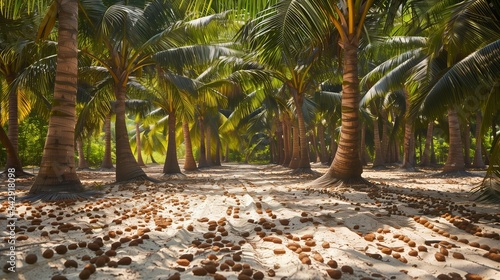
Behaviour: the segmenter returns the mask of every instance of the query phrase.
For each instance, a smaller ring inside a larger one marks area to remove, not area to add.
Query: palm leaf
[[[485,177],[481,183],[472,190],[473,194],[477,195],[476,200],[481,201],[486,201],[494,203],[500,204],[500,133],[495,138],[495,140],[492,145],[492,151],[490,159],[490,163],[486,173]]]

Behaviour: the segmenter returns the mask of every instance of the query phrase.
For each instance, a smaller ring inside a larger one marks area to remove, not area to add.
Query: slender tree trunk
[[[310,170],[311,166],[310,163],[309,150],[309,146],[307,136],[307,131],[304,117],[302,108],[303,104],[303,93],[296,92],[295,97],[295,101],[297,117],[298,129],[299,144],[300,152],[300,159],[298,167],[296,167],[306,171]]]
[[[316,135],[316,133],[315,129],[312,129],[311,132],[311,144],[313,147],[312,152],[313,150],[314,156],[313,154],[314,162],[321,162],[319,149],[318,146]]]
[[[283,164],[284,158],[284,147],[283,130],[283,126],[281,122],[277,116],[275,119],[276,131],[275,129],[276,143],[276,150],[277,148],[276,155],[277,155],[276,164]]]
[[[374,142],[375,154],[373,163],[373,167],[383,167],[385,164],[385,156],[382,142],[381,141],[379,126],[379,121],[376,119],[373,120],[374,132]]]
[[[137,121],[135,124],[136,136],[136,145],[137,157],[137,161],[140,166],[145,166],[142,156],[142,151],[141,147],[142,143],[141,144],[140,129],[140,125]]]
[[[300,147],[299,133],[297,128],[295,124],[291,124],[292,138],[292,155],[290,163],[288,167],[292,169],[295,169],[299,168],[300,164],[300,150],[299,145]]]
[[[286,167],[288,167],[291,161],[292,156],[292,152],[290,140],[291,139],[290,132],[291,128],[290,127],[290,119],[288,115],[284,114],[283,115],[283,123],[282,121],[283,129],[283,137],[284,143],[283,141],[284,147],[284,157],[282,165]]]
[[[427,129],[426,138],[423,154],[421,165],[424,166],[430,166],[431,160],[431,146],[433,139],[433,131],[434,121],[429,121]]]
[[[471,166],[470,149],[471,145],[471,141],[470,136],[471,138],[470,128],[470,124],[468,120],[465,120],[466,124],[465,123],[465,127],[462,133],[462,141],[464,145],[463,150],[464,148],[464,161],[465,167],[469,167]]]
[[[409,117],[405,117],[405,121],[403,151],[403,159],[402,168],[407,169],[413,170],[415,166],[415,136],[413,126],[413,119]],[[410,108],[410,99],[407,90],[404,90],[405,101],[406,103],[406,108]]]
[[[476,115],[476,119],[475,136],[475,149],[473,163],[473,167],[478,168],[485,168],[485,165],[482,156],[482,137],[481,132],[482,120],[482,116],[481,112],[477,112]]]
[[[167,150],[165,162],[163,168],[163,174],[177,174],[181,173],[181,171],[178,163],[176,147],[176,113],[174,109],[169,113],[168,120],[168,135]]]
[[[111,113],[110,113],[106,115],[104,123],[104,131],[105,135],[104,136],[105,144],[104,157],[101,166],[101,168],[106,169],[110,169],[114,168],[112,161],[111,137]]]
[[[19,157],[18,146],[18,137],[19,133],[18,130],[19,126],[18,119],[18,96],[17,91],[10,91],[8,99],[8,129],[7,133],[9,140],[12,145],[11,147],[13,151],[7,153],[7,160],[5,168],[5,172],[12,168],[16,169],[15,170],[14,174],[18,177],[28,174],[23,171],[22,164]],[[13,83],[15,78],[13,75],[9,75],[6,77],[6,81],[9,85]],[[7,146],[3,146],[7,148],[8,150]]]
[[[229,143],[227,143],[226,142],[225,147],[224,162],[229,162],[229,155],[230,151],[229,147]]]
[[[205,131],[204,120],[201,116],[199,119],[200,133],[200,155],[198,167],[200,168],[209,167],[206,156],[205,135]]]
[[[89,167],[89,165],[85,157],[85,155],[83,147],[83,143],[81,139],[76,139],[76,143],[78,156],[78,169],[88,169]]]
[[[188,121],[184,119],[183,124],[182,123],[185,148],[186,152],[184,166],[184,170],[188,171],[192,171],[197,170],[197,168],[193,153],[191,141]]]
[[[30,194],[71,192],[72,193],[85,191],[77,175],[75,166],[74,153],[74,135],[76,120],[76,103],[78,62],[77,58],[78,6],[78,0],[57,0],[59,21],[58,30],[58,50],[54,94],[49,122],[48,133],[44,148],[40,170],[30,190]]]
[[[390,164],[392,161],[391,152],[392,154],[391,146],[390,146],[392,142],[390,141],[389,130],[388,112],[384,109],[383,108],[381,114],[382,115],[381,120],[382,128],[381,143],[384,162],[384,164]]]
[[[221,153],[220,153],[222,148],[221,141],[218,132],[216,134],[216,148],[214,156],[214,160],[213,161],[215,166],[221,166]]]
[[[115,135],[116,141],[116,181],[118,182],[141,179],[147,179],[145,172],[141,169],[134,156],[131,150],[126,124],[125,99],[126,88],[124,81],[122,83],[115,85],[116,109]]]
[[[318,134],[320,149],[320,160],[322,164],[328,163],[328,154],[326,146],[325,137],[325,129],[322,123],[320,122],[318,125]]]
[[[212,135],[210,126],[207,126],[206,129],[205,139],[206,141],[206,157],[207,165],[209,166],[213,166],[212,153]]]
[[[318,183],[327,185],[339,181],[362,181],[361,176],[363,168],[359,159],[359,100],[360,96],[358,74],[358,38],[354,35],[349,35],[349,38],[343,42],[344,57],[343,58],[343,76],[341,108],[342,108],[342,124],[339,142],[337,152],[328,172],[323,176],[316,180]]]
[[[455,109],[448,109],[449,134],[449,151],[448,155],[447,160],[443,169],[444,172],[458,172],[465,171],[465,167],[463,149],[461,138],[461,133],[458,115]]]
[[[366,144],[366,125],[367,124],[363,123],[361,129],[361,144],[359,157],[362,164],[363,165],[367,165],[367,164],[370,159],[367,151]]]

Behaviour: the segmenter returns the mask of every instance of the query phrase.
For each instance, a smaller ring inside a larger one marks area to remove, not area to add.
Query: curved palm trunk
[[[78,157],[78,169],[88,169],[89,167],[88,161],[86,160],[83,147],[83,143],[81,139],[77,139],[76,142]]]
[[[187,120],[183,120],[183,124],[182,124],[184,140],[185,148],[186,156],[185,154],[184,169],[187,171],[192,171],[197,170],[197,166],[194,158],[191,141],[189,128],[189,124]]]
[[[431,146],[433,139],[433,133],[434,121],[429,121],[427,129],[425,147],[424,145],[424,150],[421,165],[424,166],[430,166],[431,162]]]
[[[176,147],[176,113],[173,109],[168,116],[168,140],[166,157],[163,169],[163,174],[176,174],[181,173],[181,171],[178,163]]]
[[[57,62],[54,95],[49,122],[48,133],[44,148],[40,170],[30,190],[29,194],[56,193],[69,192],[73,193],[78,192],[83,192],[84,189],[76,173],[74,157],[74,133],[76,121],[77,65],[77,60],[78,0],[57,0],[59,16],[58,39],[58,47]],[[50,199],[56,198],[51,196],[45,198]]]
[[[106,169],[110,169],[114,168],[112,161],[111,139],[111,113],[106,115],[104,122],[105,144],[104,157],[101,166],[101,168]]]
[[[142,157],[141,143],[140,130],[140,125],[139,123],[135,123],[136,137],[136,145],[137,157],[137,161],[140,166],[145,166],[145,164]]]
[[[457,112],[453,109],[448,109],[449,134],[449,151],[448,155],[447,160],[443,169],[443,172],[460,172],[465,171],[465,165],[464,161],[463,148],[461,138],[461,134],[459,120]]]
[[[209,167],[206,156],[205,135],[205,130],[204,121],[202,117],[199,118],[200,134],[200,155],[198,167],[200,168]]]
[[[362,181],[361,176],[363,169],[359,157],[359,100],[360,96],[358,74],[358,58],[357,54],[358,46],[358,40],[354,35],[349,35],[349,40],[343,43],[344,54],[343,61],[343,71],[342,98],[341,102],[342,110],[341,114],[342,118],[342,124],[339,143],[336,154],[328,172],[324,175],[316,180],[316,183],[323,185],[333,184],[339,181],[349,182]]]
[[[115,85],[116,108],[115,106],[116,114],[115,130],[116,146],[116,181],[119,182],[133,180],[144,179],[148,178],[145,173],[140,167],[135,159],[130,147],[126,124],[125,103],[125,97],[126,89],[122,82],[121,84]]]
[[[481,130],[482,120],[482,116],[481,112],[477,112],[476,115],[475,140],[476,138],[475,146],[475,150],[473,162],[473,167],[478,168],[485,168],[485,165],[482,156],[482,139]]]

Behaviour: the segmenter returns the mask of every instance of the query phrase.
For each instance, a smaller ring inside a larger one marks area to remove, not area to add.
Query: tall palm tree
[[[77,175],[74,160],[74,134],[76,119],[76,100],[78,67],[77,63],[78,1],[74,0],[56,0],[58,13],[58,51],[54,95],[52,103],[48,132],[39,172],[29,192],[30,196],[43,199],[75,198],[81,195],[86,196],[83,186]]]

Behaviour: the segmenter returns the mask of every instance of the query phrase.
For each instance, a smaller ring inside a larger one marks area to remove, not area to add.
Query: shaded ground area
[[[1,279],[49,279],[57,274],[73,280],[90,274],[88,279],[333,279],[474,279],[497,279],[500,272],[500,218],[498,206],[471,202],[467,192],[485,175],[479,171],[466,178],[437,178],[434,171],[404,172],[395,170],[365,171],[364,177],[375,183],[376,187],[360,190],[320,190],[305,185],[315,177],[290,175],[290,170],[274,165],[247,165],[227,164],[222,167],[188,173],[186,178],[160,184],[144,183],[108,185],[114,178],[113,172],[80,172],[84,184],[105,192],[105,196],[94,201],[77,201],[69,203],[22,203],[17,206],[16,239],[17,265],[15,274],[0,272]],[[161,166],[149,166],[146,170],[149,176],[161,178]],[[30,179],[17,182],[19,196],[29,189]],[[6,242],[1,242],[2,268],[9,249]],[[5,223],[7,205],[5,201],[0,209],[0,223]],[[314,165],[313,169],[320,174],[326,172],[326,166]],[[27,264],[26,256],[36,254],[36,262]],[[2,239],[9,234],[2,225]]]

